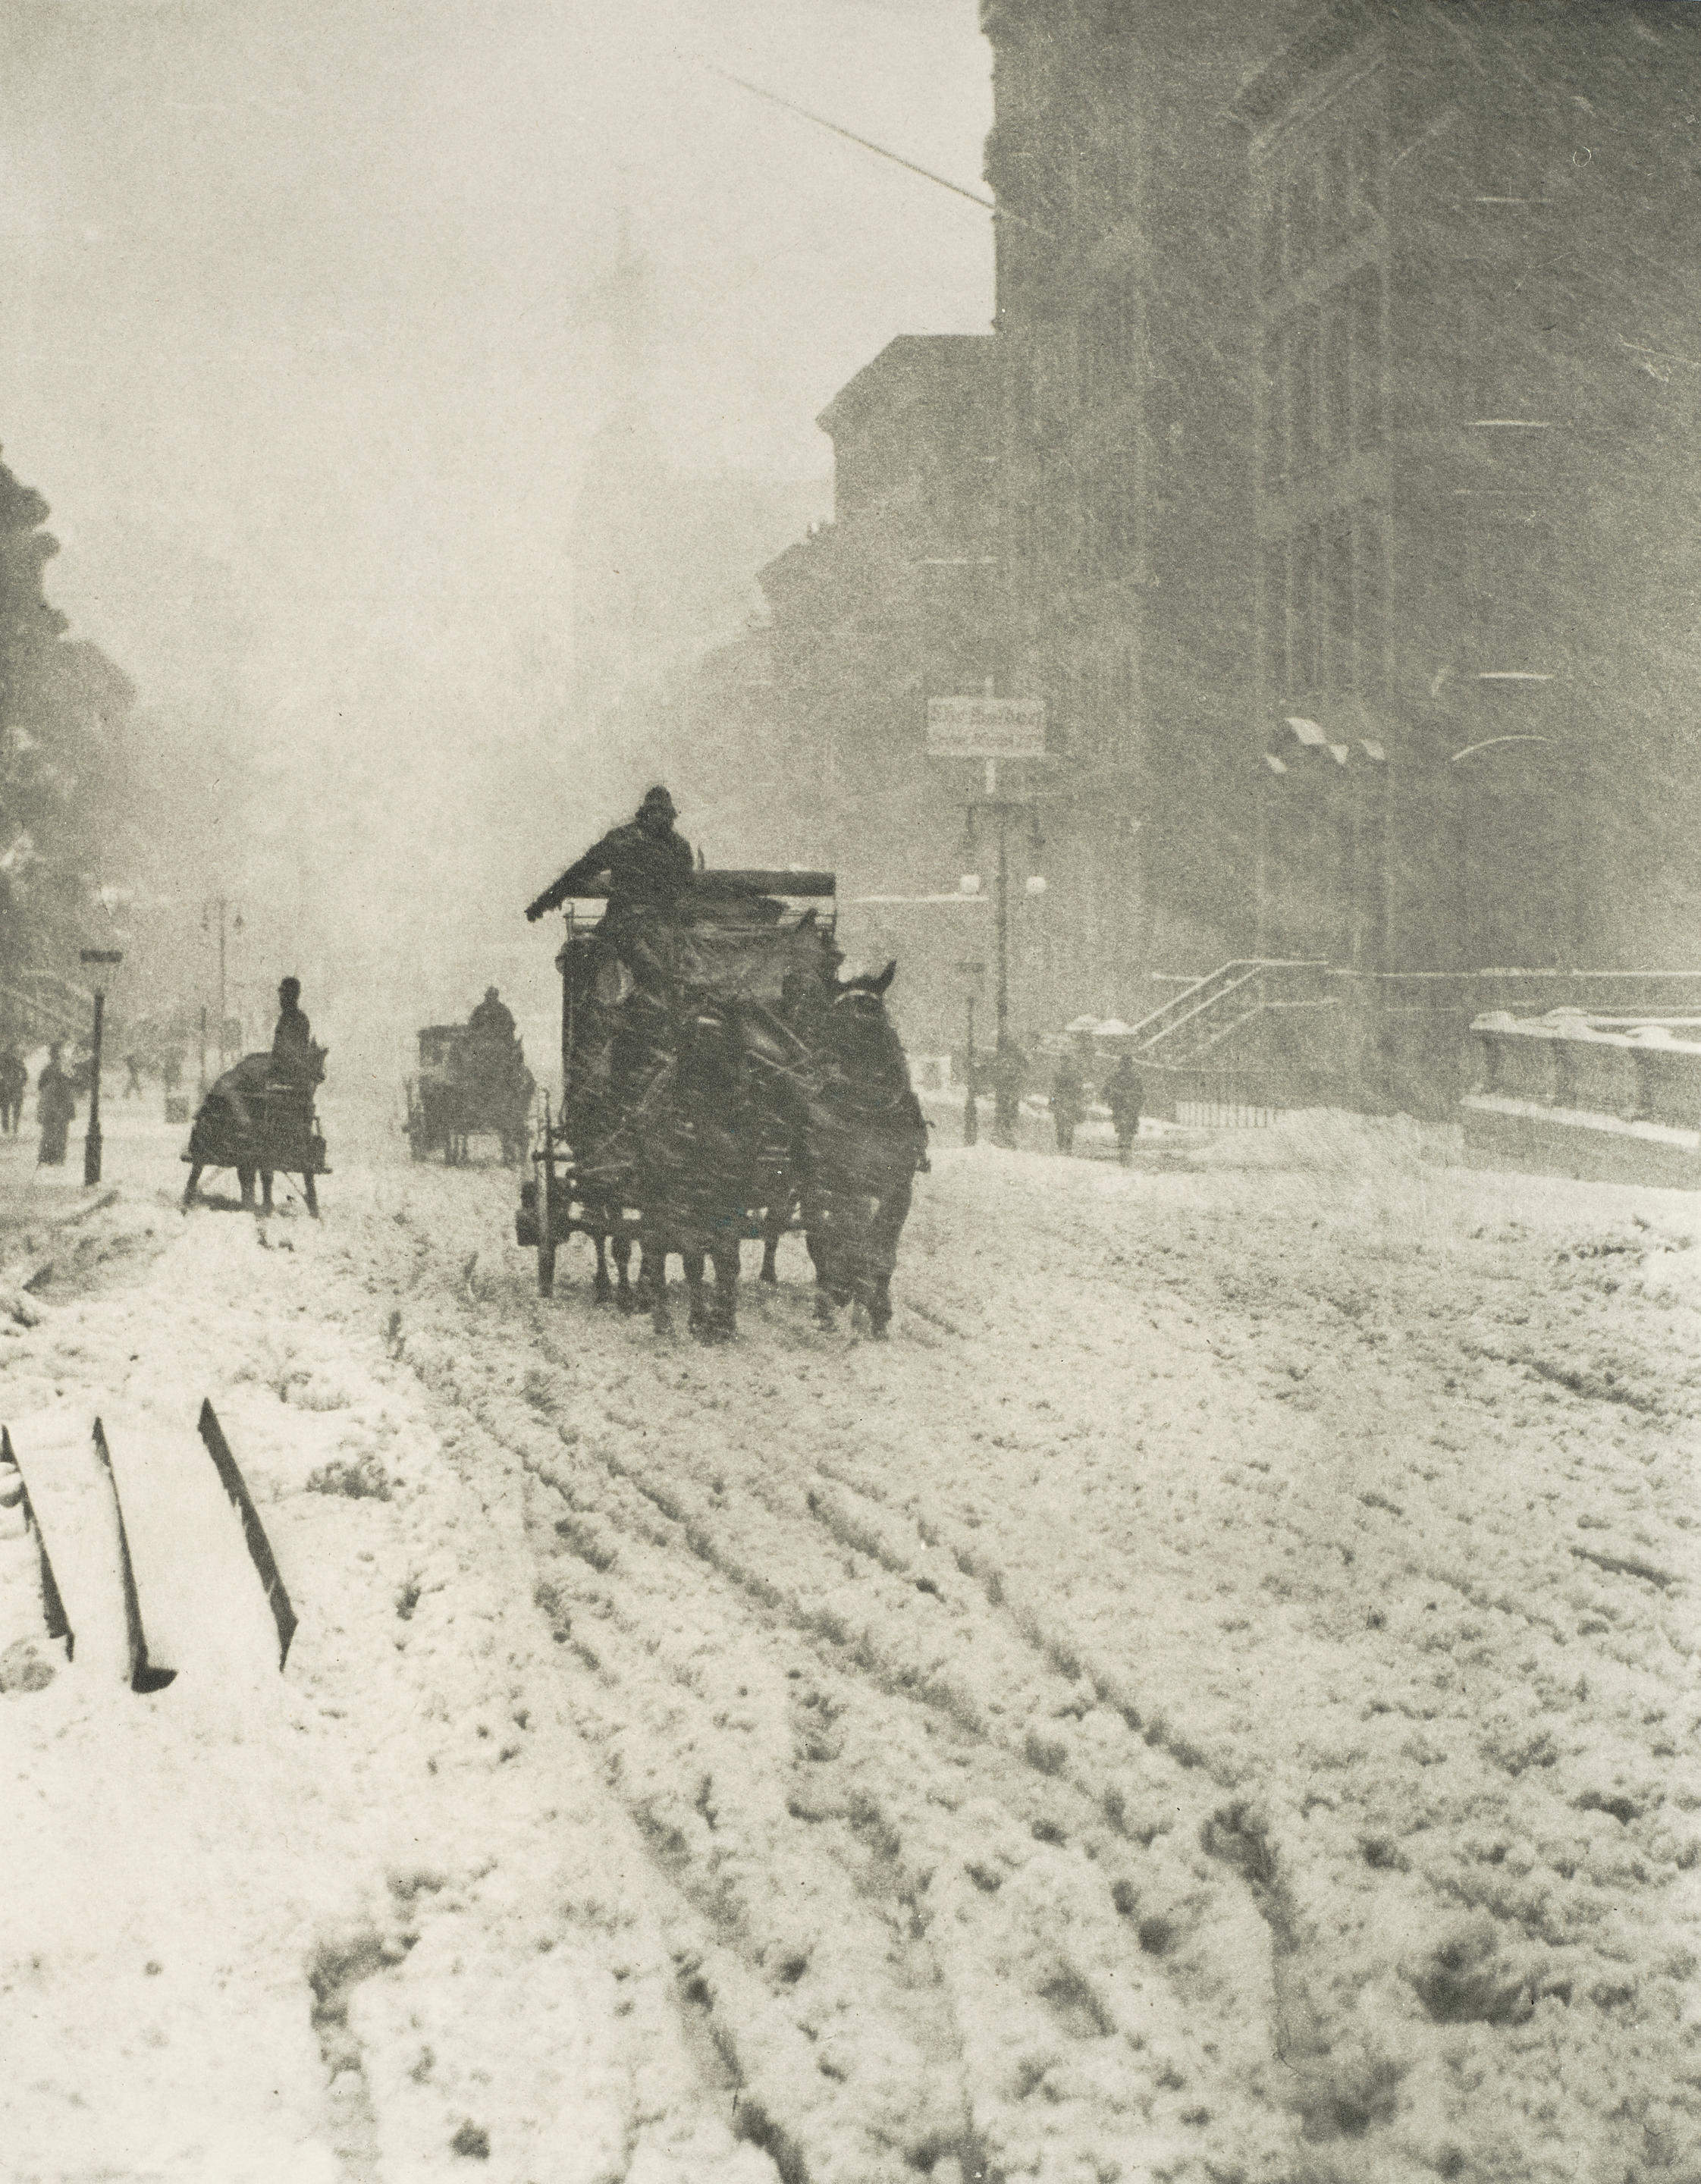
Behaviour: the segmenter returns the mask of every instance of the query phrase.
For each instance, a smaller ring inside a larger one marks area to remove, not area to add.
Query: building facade
[[[986,0],[997,105],[986,170],[999,198],[999,327],[1007,365],[1004,477],[1012,686],[1048,699],[1060,795],[1059,897],[1074,907],[1075,1000],[1120,1008],[1146,969],[1193,970],[1251,950],[1364,970],[1687,963],[1694,927],[1693,499],[1686,482],[1701,373],[1689,337],[1701,237],[1689,137],[1701,70],[1701,20],[1678,0],[1532,0],[1525,6],[1193,6],[1161,0]]]
[[[1315,929],[1380,933],[1376,954],[1397,967],[1692,967],[1698,903],[1693,496],[1683,475],[1699,416],[1693,303],[1701,284],[1701,195],[1690,143],[1701,73],[1701,23],[1680,5],[1535,3],[1514,11],[1475,6],[1395,12],[1353,4],[1325,11],[1241,92],[1259,229],[1259,714],[1278,758],[1286,717],[1315,718],[1347,764],[1267,769],[1265,918],[1278,931],[1296,902],[1285,866],[1326,824],[1324,806],[1386,803],[1382,870],[1338,852]],[[1374,743],[1386,754],[1385,778],[1352,797],[1345,783]]]
[[[765,566],[759,579],[769,605],[778,731],[807,760],[799,766],[794,790],[809,815],[816,858],[838,872],[846,942],[857,954],[897,953],[905,966],[894,1004],[907,1037],[929,1051],[959,1045],[966,1000],[991,977],[986,896],[965,898],[958,883],[988,849],[967,837],[968,803],[981,784],[978,768],[927,754],[928,699],[980,692],[1007,673],[1007,640],[1001,625],[999,463],[1002,431],[995,342],[991,336],[900,337],[841,389],[818,421],[834,444],[834,517]],[[1044,978],[1044,922],[1020,887],[1013,972],[1020,997]],[[1032,843],[1023,838],[1021,879],[1032,875]]]

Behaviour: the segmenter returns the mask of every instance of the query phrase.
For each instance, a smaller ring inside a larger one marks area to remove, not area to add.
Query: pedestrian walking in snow
[[[38,1120],[42,1129],[38,1162],[42,1165],[63,1166],[66,1157],[68,1131],[75,1112],[74,1083],[61,1064],[62,1045],[56,1041],[50,1046],[49,1059],[38,1078]]]
[[[1058,1150],[1066,1156],[1071,1153],[1076,1129],[1085,1116],[1085,1086],[1079,1060],[1071,1049],[1059,1061],[1051,1087],[1051,1107]]]
[[[1144,1089],[1133,1067],[1131,1057],[1124,1053],[1106,1085],[1106,1100],[1111,1113],[1118,1145],[1119,1162],[1127,1165],[1132,1145],[1138,1133]]]
[[[27,1070],[14,1045],[8,1043],[0,1053],[0,1128],[8,1134],[16,1134],[21,1118],[24,1095],[27,1089]]]
[[[143,1089],[141,1079],[141,1060],[137,1055],[131,1053],[125,1056],[127,1078],[122,1095],[124,1099],[142,1096]]]
[[[997,1050],[992,1063],[991,1074],[995,1100],[995,1139],[1000,1145],[1010,1150],[1016,1145],[1026,1058],[1013,1039],[1007,1039]]]

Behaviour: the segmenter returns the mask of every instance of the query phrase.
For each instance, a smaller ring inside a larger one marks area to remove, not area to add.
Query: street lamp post
[[[102,1137],[99,1117],[100,1082],[105,993],[98,985],[94,991],[89,1116],[84,1148],[84,1185],[98,1184],[102,1175]],[[122,961],[121,950],[82,950],[80,959],[84,966],[116,966]]]
[[[217,1039],[220,1075],[225,1070],[227,1050],[227,961],[226,916],[230,905],[227,898],[221,896],[213,899],[203,906],[202,931],[210,931],[210,913],[216,908],[218,921],[218,1021]],[[241,934],[244,926],[239,907],[229,924],[231,935]],[[201,1088],[204,1095],[204,1034]]]
[[[985,968],[979,960],[964,959],[956,967],[964,978],[967,1022],[966,1064],[967,1085],[963,1112],[963,1142],[968,1146],[978,1143],[979,1128],[976,1061],[975,1016],[977,992]]]

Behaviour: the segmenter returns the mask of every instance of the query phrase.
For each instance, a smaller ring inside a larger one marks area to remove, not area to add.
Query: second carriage
[[[407,1114],[405,1127],[413,1158],[419,1161],[439,1151],[447,1165],[465,1165],[472,1136],[485,1133],[499,1139],[504,1165],[512,1166],[524,1157],[536,1088],[518,1041],[494,1039],[471,1024],[427,1026],[418,1034],[418,1072],[406,1084]]]
[[[556,960],[562,983],[562,1095],[558,1112],[546,1105],[533,1153],[534,1176],[522,1185],[515,1233],[521,1245],[537,1250],[539,1292],[550,1294],[560,1245],[581,1234],[597,1246],[599,1290],[606,1290],[605,1246],[611,1245],[622,1271],[633,1245],[644,1240],[637,1175],[646,1150],[650,1095],[666,1075],[696,1011],[738,1010],[744,1023],[777,1036],[764,1067],[778,1079],[787,1067],[783,1022],[789,994],[823,979],[823,966],[835,961],[836,879],[831,872],[739,869],[695,872],[679,915],[611,932],[607,920],[592,923],[569,905],[566,940]],[[755,1100],[750,1110],[756,1141],[743,1149],[750,1183],[742,1195],[740,1234],[772,1245],[778,1229],[795,1224],[788,1173],[791,1150],[776,1102]]]

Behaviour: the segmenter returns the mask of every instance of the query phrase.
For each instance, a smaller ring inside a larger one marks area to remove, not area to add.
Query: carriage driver
[[[279,985],[280,1014],[274,1036],[271,1057],[282,1073],[304,1086],[313,1082],[313,1045],[309,1019],[299,1006],[301,982],[293,977],[286,977]]]
[[[676,807],[666,787],[650,788],[633,820],[612,829],[527,909],[527,919],[533,922],[594,885],[604,873],[609,875],[608,920],[615,927],[623,927],[635,913],[671,911],[689,881],[694,866],[690,846],[675,830]]]
[[[494,984],[487,988],[482,1001],[475,1006],[469,1017],[469,1029],[496,1045],[507,1046],[512,1045],[516,1034],[516,1021],[511,1012],[500,1000],[498,988]]]

